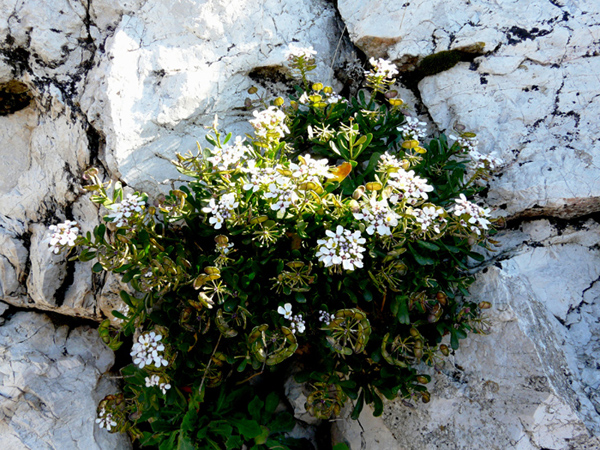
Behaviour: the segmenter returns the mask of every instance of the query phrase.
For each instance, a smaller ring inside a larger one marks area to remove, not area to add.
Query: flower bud
[[[333,88],[329,86],[327,86],[323,88],[323,92],[328,95],[332,94],[333,92]]]
[[[483,301],[478,304],[478,305],[480,309],[489,309],[493,306],[492,305],[490,302],[486,301]]]
[[[348,204],[350,207],[352,212],[354,213],[358,213],[360,210],[360,206],[358,202],[354,199],[351,199]]]
[[[278,106],[282,106],[284,103],[284,99],[281,97],[277,97],[273,102],[274,105],[280,107]]]
[[[319,90],[323,89],[323,84],[321,83],[315,83],[312,85],[312,89],[315,91],[321,91]]]
[[[83,178],[86,180],[89,180],[97,176],[99,172],[97,168],[93,167],[84,172]]]
[[[419,147],[419,142],[416,140],[406,140],[401,144],[402,148],[409,149],[413,149]]]
[[[430,400],[430,396],[429,392],[421,392],[422,402],[424,403],[428,403]]]
[[[365,191],[365,186],[363,185],[359,185],[354,191],[352,195],[352,197],[354,200],[358,200],[363,196]]]
[[[398,107],[402,105],[404,103],[402,99],[392,98],[393,99],[389,99],[390,106],[391,105],[395,107]]]
[[[444,344],[441,344],[439,348],[441,353],[445,356],[449,356],[450,351],[449,350],[448,346]]]
[[[215,242],[220,246],[224,246],[228,244],[229,240],[227,236],[223,235],[219,235],[215,237]]]
[[[258,89],[254,86],[251,87],[247,90],[248,94],[252,94],[250,95],[257,93]]]
[[[380,182],[370,182],[365,185],[367,190],[372,191],[380,190],[384,187],[383,186]]]
[[[426,376],[420,375],[416,377],[417,382],[421,384],[425,384],[429,383],[429,380]]]
[[[436,294],[436,298],[439,303],[445,306],[447,303],[447,295],[443,292],[439,292]]]

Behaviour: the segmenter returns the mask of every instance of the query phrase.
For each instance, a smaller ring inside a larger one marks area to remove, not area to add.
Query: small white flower
[[[55,254],[59,254],[64,249],[68,247],[73,247],[77,244],[75,242],[79,234],[79,227],[77,223],[78,222],[66,220],[65,222],[57,225],[50,225],[49,229],[52,233],[48,239],[50,250]]]
[[[107,216],[112,219],[113,223],[118,227],[126,227],[138,214],[142,212],[145,206],[145,202],[142,197],[136,194],[128,194],[126,198],[121,202],[108,206],[109,212]]]
[[[417,118],[406,116],[406,123],[396,129],[401,132],[405,140],[413,139],[418,140],[422,139],[426,137],[426,130],[427,124],[418,120]]]
[[[397,75],[398,71],[395,65],[387,60],[381,59],[376,59],[372,57],[369,61],[373,68],[372,71],[366,71],[365,74],[366,76],[373,75],[377,77],[384,77],[390,79]]]
[[[344,229],[341,225],[338,225],[335,231],[326,230],[327,239],[321,239],[317,240],[318,248],[315,256],[323,263],[325,267],[336,266],[341,266],[345,270],[352,270],[363,267],[362,259],[365,248],[360,245],[367,241],[361,237],[360,231],[352,231]]]
[[[286,117],[285,113],[276,107],[271,105],[268,109],[261,111],[254,111],[253,114],[255,119],[249,121],[254,128],[256,136],[265,139],[273,138],[277,140],[283,138],[285,134],[291,132],[285,123]]]
[[[160,383],[159,387],[164,395],[166,395],[166,391],[171,388],[171,385],[167,383]]]
[[[112,413],[107,413],[103,407],[98,414],[98,419],[97,417],[96,422],[100,428],[104,428],[108,431],[111,431],[112,428],[118,426],[117,422],[113,418]]]
[[[162,339],[162,335],[158,335],[152,331],[152,332],[143,334],[139,337],[137,342],[132,347],[131,355],[134,363],[141,369],[148,365],[153,365],[157,368],[168,366],[168,361],[164,359],[162,353],[165,349],[165,346],[160,342]]]
[[[292,307],[291,303],[285,303],[283,307],[279,305],[277,312],[282,315],[283,315],[285,319],[291,320],[292,316]]]
[[[480,229],[487,230],[491,222],[488,220],[490,215],[490,208],[483,208],[467,200],[465,194],[460,194],[459,198],[455,200],[455,204],[453,208],[453,214],[459,218],[462,226],[466,227],[466,223],[464,221],[465,216],[470,216],[467,220],[472,231],[479,235],[480,233]]]

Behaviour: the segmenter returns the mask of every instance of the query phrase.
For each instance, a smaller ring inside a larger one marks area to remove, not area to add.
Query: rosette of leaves
[[[220,132],[216,120],[206,148],[199,146],[197,154],[178,155],[174,166],[191,180],[116,225],[110,213],[101,225],[78,241],[81,260],[98,259],[93,271],[113,271],[132,287],[134,294],[121,294],[130,312],[113,314],[124,322],[119,330],[104,323],[101,335],[115,349],[122,339],[150,330],[158,330],[168,344],[168,366],[148,369],[131,365],[124,368],[124,398],[119,402],[120,431],[127,430],[144,444],[170,448],[238,448],[250,438],[254,447],[286,445],[283,424],[273,425],[272,380],[280,378],[292,361],[304,368],[295,378],[313,387],[306,408],[321,419],[336,416],[348,398],[354,403],[353,418],[358,417],[365,403],[373,405],[376,415],[382,414],[384,398],[429,399],[426,386],[429,380],[415,368],[422,362],[437,366],[449,352],[445,336],[454,350],[468,333],[486,331],[482,310],[490,305],[469,302],[466,258],[480,259],[472,245],[490,246],[488,220],[472,223],[470,216],[453,214],[457,198],[471,198],[480,188],[466,174],[468,161],[463,147],[441,135],[424,143],[401,131],[406,119],[401,101],[388,93],[389,81],[370,93],[363,91],[347,101],[332,101],[332,89],[316,83],[283,106],[279,100],[253,120],[273,119],[253,126],[257,133],[244,143]],[[122,187],[106,185],[94,171],[88,173],[92,200],[113,212],[123,200]],[[403,193],[395,177],[401,170],[431,187],[415,198]],[[265,391],[269,414],[233,412],[235,405]],[[335,245],[343,240],[354,249],[352,264],[342,264],[343,253]],[[415,210],[427,211],[439,219],[436,227],[424,227]],[[165,393],[145,381],[151,374],[173,387]],[[387,220],[374,226],[369,219],[386,210]],[[326,246],[333,256],[320,258],[315,255]],[[312,67],[312,59],[302,73],[305,80]]]

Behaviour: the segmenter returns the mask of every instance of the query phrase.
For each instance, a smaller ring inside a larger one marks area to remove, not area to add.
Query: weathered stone
[[[79,327],[71,330],[66,326],[55,326],[48,317],[37,313],[21,312],[16,314],[0,328],[0,441],[4,450],[34,449],[131,449],[128,439],[124,435],[110,434],[97,428],[95,422],[97,402],[117,388],[112,381],[101,376],[113,365],[114,355],[102,342],[96,330],[86,327]]]
[[[399,401],[387,404],[383,418],[398,442],[398,448],[414,449],[431,448],[450,449],[489,448],[491,442],[497,448],[542,449],[594,448],[599,445],[600,420],[597,387],[600,383],[600,371],[595,365],[600,334],[594,324],[600,316],[599,260],[600,226],[593,221],[559,230],[546,220],[523,224],[520,231],[508,232],[501,239],[509,259],[501,259],[478,276],[476,283],[471,289],[475,299],[491,301],[494,306],[490,313],[492,333],[486,336],[473,335],[465,341],[440,371],[432,371],[431,402],[427,404],[418,403],[412,408]]]
[[[227,128],[241,134],[250,130],[246,122],[251,116],[250,112],[241,111],[249,87],[256,83],[250,75],[258,70],[276,77],[285,77],[284,54],[289,43],[298,42],[302,45],[313,45],[319,53],[320,68],[318,75],[324,82],[334,83],[332,65],[340,60],[340,52],[345,46],[337,47],[341,37],[332,5],[324,0],[308,1],[278,1],[256,2],[241,0],[235,8],[225,1],[206,3],[156,1],[145,3],[137,12],[123,15],[113,35],[104,43],[105,53],[99,57],[98,64],[89,75],[82,100],[82,107],[91,121],[106,137],[106,161],[111,172],[138,189],[156,193],[158,183],[168,178],[178,178],[178,174],[169,163],[176,152],[196,151],[196,143],[206,132],[204,128],[212,123],[215,114],[219,114]]]
[[[344,412],[339,419],[332,423],[332,444],[344,443],[349,446],[350,450],[389,449],[395,449],[400,448],[398,442],[382,418],[373,416],[373,409],[369,406],[365,406],[357,420],[353,420],[349,417],[353,409],[350,407],[346,407]]]
[[[491,205],[502,208],[507,215],[551,215],[559,217],[570,217],[583,215],[600,210],[600,184],[598,178],[599,152],[593,150],[598,146],[600,126],[595,118],[600,114],[600,102],[596,96],[600,82],[593,74],[600,69],[600,57],[574,59],[558,67],[541,65],[524,59],[511,73],[498,75],[488,74],[480,67],[473,71],[468,63],[461,63],[449,71],[422,80],[419,86],[424,104],[441,130],[450,130],[459,122],[478,135],[483,153],[498,152],[507,165],[491,183],[488,200]],[[481,60],[496,58],[490,55]]]

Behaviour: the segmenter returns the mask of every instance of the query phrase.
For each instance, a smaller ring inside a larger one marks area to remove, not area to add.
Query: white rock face
[[[600,210],[599,157],[598,144],[600,103],[597,93],[600,88],[598,48],[600,41],[600,3],[591,1],[548,2],[541,0],[528,0],[526,8],[518,1],[489,2],[480,0],[466,1],[459,0],[443,1],[418,0],[409,2],[341,0],[338,5],[353,41],[370,56],[386,56],[402,65],[410,65],[426,56],[440,51],[461,49],[469,51],[479,42],[484,42],[487,54],[470,63],[460,63],[450,70],[422,80],[418,87],[424,104],[440,129],[450,131],[457,122],[479,135],[482,153],[496,152],[508,163],[500,178],[493,181],[489,195],[490,203],[505,210],[508,215],[552,215],[566,218]]]
[[[98,219],[98,211],[80,194],[80,175],[90,165],[103,165],[107,175],[153,195],[170,187],[159,183],[178,176],[169,163],[175,153],[194,149],[217,113],[225,127],[239,134],[250,130],[246,122],[252,113],[239,109],[251,84],[286,97],[284,50],[290,42],[316,47],[321,70],[317,77],[339,89],[331,68],[351,58],[352,48],[340,37],[345,24],[353,43],[369,57],[388,57],[407,70],[431,53],[458,49],[468,61],[421,81],[416,91],[434,128],[450,131],[458,122],[479,135],[481,153],[495,152],[507,162],[501,174],[491,181],[488,201],[509,217],[543,215],[568,219],[600,211],[600,77],[600,3],[594,0],[444,0],[338,0],[341,24],[332,2],[324,0],[198,1],[95,0],[91,2],[24,0],[0,0],[0,83],[18,80],[31,89],[33,102],[25,108],[0,118],[0,301],[0,312],[7,304],[102,320],[123,305],[116,294],[122,287],[114,277],[103,285],[90,274],[90,264],[72,264],[46,252],[46,225],[74,218],[88,231]],[[356,448],[498,448],[537,449],[600,448],[600,394],[600,330],[600,263],[598,225],[595,221],[560,223],[546,219],[527,222],[503,234],[501,255],[485,254],[490,267],[478,279],[474,294],[493,303],[494,333],[464,342],[443,371],[434,375],[431,403],[408,408],[397,402],[387,406],[383,419],[361,417],[362,428],[355,422],[336,423],[337,438]],[[112,355],[89,328],[55,327],[44,315],[17,313],[0,331],[0,448],[129,448],[126,439],[93,428],[97,401],[115,388],[99,376],[112,365]],[[300,412],[304,405],[300,386],[287,386]],[[263,87],[257,79],[274,79]],[[406,101],[413,93],[401,92]]]
[[[600,371],[597,367],[599,331],[596,322],[599,317],[600,293],[598,289],[600,252],[597,247],[600,240],[600,225],[594,221],[560,230],[545,221],[535,221],[523,225],[521,230],[509,232],[501,238],[506,252],[495,265],[489,266],[478,278],[471,291],[476,299],[491,301],[494,306],[490,313],[492,333],[487,336],[472,335],[447,362],[440,372],[432,371],[431,402],[408,407],[400,401],[388,403],[382,419],[396,437],[398,448],[415,449],[434,448],[447,449],[495,448],[542,449],[596,448],[600,443],[600,406],[597,391],[600,384]],[[541,243],[532,239],[541,235],[545,236]]]
[[[241,134],[250,130],[246,122],[251,116],[249,112],[240,112],[248,88],[255,84],[250,76],[253,70],[264,68],[284,74],[284,53],[289,43],[298,41],[300,45],[313,45],[319,54],[321,70],[318,75],[330,84],[334,81],[331,66],[340,56],[336,49],[341,37],[332,5],[324,0],[310,1],[291,0],[259,2],[239,0],[233,8],[230,1],[221,0],[216,2],[166,1],[145,2],[139,9],[123,15],[113,33],[103,45],[105,53],[99,56],[97,65],[88,76],[81,104],[89,119],[106,136],[106,160],[111,171],[135,188],[157,193],[157,184],[170,177],[177,178],[178,174],[169,163],[176,152],[196,151],[196,142],[207,132],[203,129],[212,123],[215,113],[225,120],[224,124]]]
[[[102,342],[96,331],[88,327],[79,327],[71,330],[66,326],[56,327],[47,316],[30,312],[21,312],[16,314],[0,328],[0,439],[3,449],[10,450],[33,449],[84,449],[88,450],[125,449],[131,448],[129,441],[125,436],[98,429],[95,423],[97,402],[106,395],[113,392],[116,387],[112,381],[101,376],[113,365],[114,355]]]

